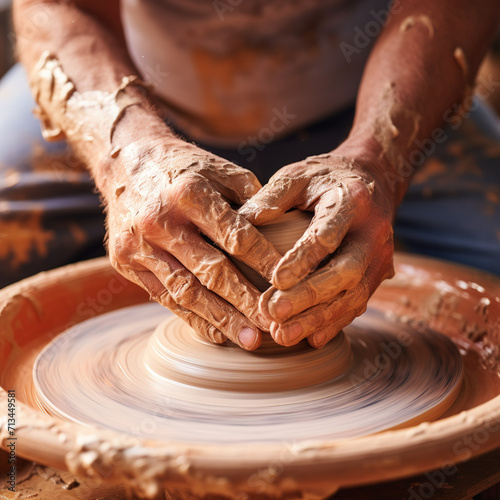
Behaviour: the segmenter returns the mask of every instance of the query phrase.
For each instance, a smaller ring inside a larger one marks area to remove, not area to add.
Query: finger
[[[267,185],[266,185],[254,196],[241,207],[238,212],[241,215],[252,224],[257,226],[269,223],[290,209],[300,204],[301,195],[307,187],[308,179],[300,177],[287,176],[279,174],[272,177]]]
[[[188,270],[190,275],[195,276],[204,287],[231,304],[248,318],[268,332],[271,323],[258,311],[258,303],[260,296],[260,291],[251,284],[232,263],[226,255],[203,239],[199,233],[188,227],[180,225],[172,228],[167,238],[162,239],[156,236],[154,242],[160,247],[166,248],[182,265],[184,270]],[[168,279],[169,270],[164,267],[158,270],[158,276],[163,280]]]
[[[359,207],[353,206],[344,184],[340,184],[323,196],[318,202],[315,208],[315,215],[310,225],[303,235],[277,265],[271,283],[279,289],[286,289],[294,286],[314,270],[324,258],[336,251],[356,218]]]
[[[280,324],[289,318],[318,304],[329,301],[342,291],[355,287],[362,280],[376,247],[372,243],[371,234],[364,233],[353,237],[342,245],[329,262],[293,287],[283,291],[279,290],[272,294],[267,300],[268,313],[265,315]],[[262,299],[260,305],[264,306]]]
[[[273,321],[275,321],[271,315],[269,311],[269,301],[273,295],[277,290],[276,288],[271,286],[271,287],[261,294],[259,301],[259,306],[258,304],[260,314],[268,320],[269,324]]]
[[[390,277],[394,274],[393,271],[392,259],[386,259],[386,264],[380,266],[376,265],[370,266],[367,270],[362,283],[349,295],[354,296],[359,295],[358,299],[354,299],[354,303],[360,303],[359,307],[347,312],[339,320],[335,321],[324,328],[308,336],[307,339],[311,346],[318,348],[325,345],[336,336],[339,331],[350,323],[358,316],[364,313],[366,309],[368,300],[383,279]],[[345,305],[346,309],[352,307],[352,303]]]
[[[135,255],[133,260],[153,273],[163,286],[166,293],[175,304],[196,314],[220,331],[233,342],[247,350],[257,349],[261,342],[261,333],[252,322],[220,297],[207,289],[187,270],[172,256],[167,253],[155,249],[151,255]]]
[[[156,301],[173,312],[182,319],[196,332],[201,336],[209,341],[220,344],[227,340],[226,336],[219,330],[202,318],[189,310],[177,304],[172,298],[166,289],[153,273],[146,271],[132,271],[135,278],[134,282],[146,290],[150,295],[151,299]]]
[[[172,152],[169,156],[169,160],[172,164],[175,176],[181,175],[185,177],[187,173],[194,173],[198,176],[209,180],[223,196],[240,205],[242,204],[259,191],[261,185],[256,176],[250,171],[234,164],[222,158],[202,150],[191,144],[181,141]]]
[[[181,206],[186,217],[206,235],[228,253],[249,266],[263,276],[266,280],[270,281],[274,268],[282,256],[266,238],[250,223],[243,217],[234,211],[227,202],[223,200],[219,193],[213,190],[206,179],[198,179],[192,189],[197,189],[197,200],[193,204],[192,194],[186,195],[186,199],[179,200]],[[202,205],[199,200],[205,200]]]
[[[295,316],[282,324],[272,323],[271,328],[271,335],[278,344],[286,346],[295,345],[303,339],[319,331],[329,324],[336,321],[353,310],[365,307],[370,294],[370,288],[367,280],[363,279],[359,285],[353,289],[340,294],[331,301],[311,308]]]
[[[339,334],[340,331],[351,323],[357,316],[361,315],[363,311],[362,309],[357,309],[359,310],[350,311],[340,318],[317,332],[307,337],[308,343],[313,347],[318,349],[323,347]]]
[[[238,205],[242,205],[259,191],[262,187],[256,176],[251,171],[227,162],[226,162],[214,169],[207,169],[203,174],[212,181],[212,183],[221,194]]]

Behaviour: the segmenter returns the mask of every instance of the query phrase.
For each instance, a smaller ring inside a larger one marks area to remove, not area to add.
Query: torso
[[[340,47],[342,42],[353,44],[356,26],[361,30],[371,18],[370,13],[387,7],[387,0],[155,0],[123,0],[123,18],[130,54],[146,80],[154,85],[156,93],[165,101],[174,122],[193,138],[218,145],[236,146],[265,129],[276,137],[330,115],[354,102],[363,67],[369,52],[369,46],[361,48],[347,58]]]

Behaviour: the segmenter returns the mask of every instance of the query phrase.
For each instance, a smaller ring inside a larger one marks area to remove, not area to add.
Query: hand
[[[272,277],[273,286],[263,294],[260,300],[260,310],[271,322],[271,335],[277,343],[286,346],[294,345],[306,337],[313,347],[322,347],[339,333],[338,332],[366,310],[368,299],[382,281],[393,276],[393,242],[392,219],[394,212],[393,196],[375,167],[379,168],[379,159],[361,160],[362,155],[325,154],[312,157],[281,169],[272,177],[267,185],[241,207],[239,213],[255,226],[269,222],[293,207],[315,213],[309,227],[295,245],[277,264]]]
[[[113,164],[107,169],[111,177],[104,194],[108,209],[109,252],[112,265],[124,276],[146,289],[154,299],[180,316],[196,331],[210,341],[221,343],[228,338],[245,349],[252,350],[261,345],[261,329],[269,330],[270,322],[258,313],[259,291],[247,281],[220,249],[205,239],[204,234],[226,252],[242,261],[270,280],[273,269],[281,256],[267,240],[246,220],[232,209],[229,202],[241,205],[259,190],[261,186],[255,176],[250,172],[178,139],[170,138],[132,144],[120,152]]]

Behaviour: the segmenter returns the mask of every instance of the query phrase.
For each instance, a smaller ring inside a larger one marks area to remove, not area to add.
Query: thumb
[[[203,174],[208,178],[221,194],[231,201],[241,206],[261,189],[261,185],[256,176],[251,171],[227,162],[214,168],[206,170]]]
[[[251,223],[257,226],[269,223],[284,213],[298,204],[299,198],[305,187],[304,183],[299,180],[288,177],[277,177],[271,179],[269,183],[262,188],[239,209],[238,213],[244,217]]]

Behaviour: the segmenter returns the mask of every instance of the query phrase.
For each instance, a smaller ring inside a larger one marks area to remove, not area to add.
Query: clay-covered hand
[[[314,212],[314,216],[307,230],[290,251],[280,260],[272,276],[272,287],[263,294],[260,300],[260,311],[272,321],[271,334],[277,343],[287,346],[294,345],[306,337],[313,347],[322,347],[337,335],[339,331],[366,310],[368,299],[382,281],[393,275],[393,241],[392,220],[394,212],[393,196],[379,172],[368,160],[335,153],[315,156],[283,168],[272,177],[267,185],[241,207],[239,213],[254,225],[261,225],[267,223],[293,207]]]
[[[231,208],[231,203],[241,205],[262,187],[252,173],[176,138],[134,143],[123,149],[107,168],[109,179],[103,194],[107,205],[109,235],[109,252],[112,264],[121,274],[145,288],[153,298],[179,315],[196,331],[210,341],[221,343],[228,338],[242,347],[251,350],[257,348],[261,341],[261,330],[269,328],[270,323],[257,312],[260,292],[245,279],[222,250],[244,262],[270,281],[274,267],[281,257],[271,244],[244,218]]]

